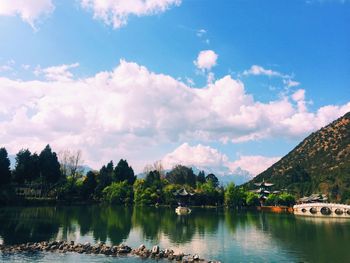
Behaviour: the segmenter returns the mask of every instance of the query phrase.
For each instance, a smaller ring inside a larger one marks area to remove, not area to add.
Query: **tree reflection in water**
[[[282,253],[286,254],[288,258],[300,259],[312,262],[343,262],[350,256],[347,245],[350,238],[350,221],[337,222],[332,219],[320,221],[304,218],[298,218],[292,215],[263,213],[214,209],[194,209],[189,216],[177,216],[173,208],[90,206],[50,207],[0,208],[0,237],[5,244],[10,244],[59,239],[71,240],[78,237],[94,242],[102,241],[117,244],[125,242],[132,246],[137,246],[141,243],[156,244],[164,243],[174,247],[189,244],[211,244],[207,246],[217,246],[218,258],[223,252],[222,260],[230,259],[229,252],[244,257],[248,256],[242,249],[255,254],[249,259],[254,260],[265,259],[258,256],[268,256],[275,251],[277,259],[283,259]],[[130,240],[130,232],[134,234]]]
[[[200,210],[200,212],[194,209],[190,215],[179,216],[175,213],[173,208],[163,208],[135,207],[133,217],[133,225],[141,228],[143,236],[146,240],[150,240],[154,243],[158,243],[161,236],[161,234],[167,236],[172,243],[179,244],[190,242],[196,233],[203,236],[207,233],[215,233],[217,230],[219,221],[222,215],[217,212],[218,211],[213,209],[207,210]]]
[[[39,208],[0,208],[0,235],[2,239],[5,244],[15,244],[29,242],[34,242],[42,240],[49,240],[58,233],[60,224],[59,220],[57,216],[57,212],[54,208],[41,207]]]

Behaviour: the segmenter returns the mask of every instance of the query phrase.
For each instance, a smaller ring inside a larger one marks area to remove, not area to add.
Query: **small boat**
[[[307,216],[320,217],[344,218],[349,218],[350,220],[350,205],[331,203],[325,203],[320,202],[316,203],[306,203],[295,205],[293,206],[294,214],[299,215]]]
[[[175,212],[179,215],[186,215],[191,213],[191,209],[187,207],[182,206],[178,206],[175,210]]]

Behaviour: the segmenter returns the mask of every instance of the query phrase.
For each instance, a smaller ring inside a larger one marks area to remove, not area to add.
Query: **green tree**
[[[96,175],[93,171],[89,171],[84,178],[81,190],[82,196],[84,198],[91,198],[94,193],[95,189],[97,185]]]
[[[214,187],[218,187],[219,185],[219,181],[217,177],[212,173],[211,173],[207,175],[206,178],[206,182],[212,181],[211,182],[213,183]]]
[[[11,179],[10,161],[8,157],[8,154],[5,148],[0,148],[0,186],[3,185],[10,183]]]
[[[14,179],[16,182],[21,184],[25,182],[25,181],[29,182],[39,177],[40,173],[39,160],[39,158],[36,153],[32,155],[30,151],[27,149],[23,150],[21,150],[17,153],[16,158],[16,164],[14,172]]]
[[[112,183],[112,181],[114,166],[112,161],[110,161],[106,166],[104,165],[100,170],[97,177],[97,185],[95,191],[96,196],[101,197],[103,189],[108,186]]]
[[[146,175],[145,180],[145,184],[147,187],[151,187],[153,186],[157,188],[160,188],[161,186],[161,182],[160,173],[158,171],[154,170],[155,171],[151,171]]]
[[[182,185],[186,184],[192,187],[195,187],[196,181],[196,177],[194,173],[193,172],[192,168],[189,168],[185,166],[180,165],[176,165],[171,171],[167,173],[166,178],[169,182],[170,183],[174,184],[178,184]]]
[[[143,200],[142,201],[142,196],[143,192],[146,187],[145,184],[145,180],[143,179],[137,179],[134,183],[133,187],[134,195],[134,202],[137,204],[141,204]]]
[[[118,162],[118,163],[114,170],[115,180],[117,182],[121,182],[126,181],[131,185],[135,182],[136,178],[136,177],[134,174],[134,172],[131,166],[129,166],[127,161],[122,159]]]
[[[288,193],[282,193],[281,195],[280,193],[279,199],[279,203],[280,205],[291,206],[295,204],[295,197],[292,195]]]
[[[180,185],[173,184],[169,184],[164,186],[163,191],[165,204],[169,205],[173,205],[177,204],[177,201],[175,195],[174,197],[174,193],[178,190],[182,188],[182,186]]]
[[[204,171],[200,171],[197,177],[197,182],[201,184],[205,183],[206,182],[205,173]]]
[[[124,182],[115,182],[108,186],[103,190],[103,200],[106,201],[111,204],[131,204],[133,200],[133,190],[131,186],[129,185],[127,181],[122,181]]]
[[[249,191],[247,192],[246,193],[246,204],[249,206],[259,206],[260,204],[259,200],[259,196],[255,193]]]
[[[40,172],[42,176],[47,183],[56,183],[62,178],[61,173],[60,166],[56,153],[52,151],[51,147],[48,144],[41,152],[39,156],[39,158]]]
[[[245,202],[245,194],[242,188],[237,187],[234,183],[229,183],[225,191],[224,196],[225,203],[227,206],[236,207],[241,207]]]
[[[268,195],[266,201],[265,200],[265,205],[274,206],[278,205],[279,203],[280,205],[280,196],[278,194],[274,194],[272,193]]]
[[[210,180],[200,186],[197,192],[197,197],[196,195],[197,201],[199,198],[200,205],[217,205],[223,202],[223,193],[214,185],[213,181]]]

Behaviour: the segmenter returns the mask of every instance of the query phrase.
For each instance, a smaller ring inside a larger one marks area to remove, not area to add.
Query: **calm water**
[[[143,243],[148,247],[158,243],[162,248],[169,248],[191,254],[198,253],[203,258],[220,260],[224,262],[350,262],[350,220],[300,218],[293,215],[250,212],[237,212],[228,210],[206,209],[194,209],[189,216],[177,216],[172,208],[133,208],[96,206],[88,207],[42,207],[20,208],[0,208],[0,242],[10,244],[48,240],[63,239],[94,243],[100,241],[113,244],[125,243],[132,247],[136,247]],[[133,257],[117,258],[69,253],[65,254],[47,253],[5,255],[0,253],[0,261],[7,262],[11,261],[26,262],[78,262],[82,261],[97,262],[156,262],[151,260],[141,260]]]

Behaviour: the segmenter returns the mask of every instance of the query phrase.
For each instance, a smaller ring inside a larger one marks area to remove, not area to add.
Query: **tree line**
[[[127,160],[121,159],[115,166],[112,160],[104,165],[97,171],[88,171],[85,175],[82,163],[82,156],[80,151],[64,151],[56,154],[48,144],[39,154],[31,153],[28,149],[20,150],[16,156],[16,163],[14,169],[10,170],[10,161],[5,148],[0,148],[0,201],[15,197],[11,192],[16,186],[23,185],[41,189],[42,196],[69,202],[79,201],[90,202],[107,202],[112,204],[125,205],[137,204],[142,205],[177,205],[178,200],[174,193],[183,188],[194,195],[185,201],[190,205],[200,205],[242,207],[260,205],[259,196],[255,193],[230,183],[226,186],[220,185],[218,178],[212,173],[206,174],[202,170],[196,175],[191,168],[178,164],[166,173],[159,161],[151,165],[146,165],[142,178],[137,178],[132,167],[128,164]],[[285,193],[280,195],[271,195],[266,202],[271,205],[292,205],[295,201],[294,197]]]

